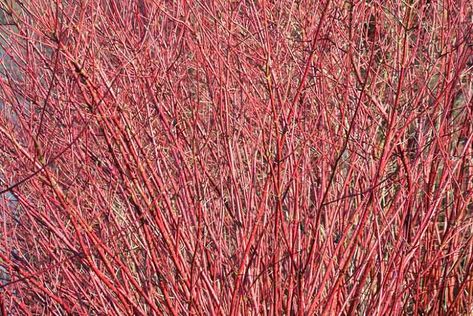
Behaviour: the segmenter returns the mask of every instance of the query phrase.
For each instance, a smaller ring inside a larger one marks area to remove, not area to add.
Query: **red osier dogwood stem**
[[[34,0],[4,0],[0,2],[0,243],[0,305],[3,315],[464,315],[473,313],[473,80],[472,2],[466,0],[370,1],[284,1]]]

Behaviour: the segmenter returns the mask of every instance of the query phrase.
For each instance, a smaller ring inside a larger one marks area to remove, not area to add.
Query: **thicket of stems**
[[[473,206],[472,5],[470,1],[374,1],[282,1],[34,0],[26,1],[4,0],[0,2],[0,303],[3,314],[104,315],[447,315],[473,312]]]

